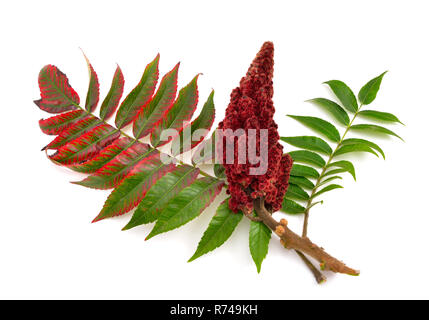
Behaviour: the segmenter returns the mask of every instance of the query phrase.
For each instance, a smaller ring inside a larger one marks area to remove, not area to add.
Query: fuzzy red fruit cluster
[[[273,85],[274,47],[272,42],[265,42],[250,66],[246,75],[240,82],[240,86],[233,90],[231,94],[231,99],[226,111],[225,119],[219,125],[219,129],[223,129],[223,133],[227,129],[234,131],[238,129],[244,129],[244,137],[230,136],[224,134],[223,140],[221,145],[225,145],[227,139],[234,139],[234,163],[227,164],[226,158],[228,150],[222,153],[222,161],[228,181],[228,192],[231,196],[229,203],[230,208],[236,213],[239,209],[249,214],[253,209],[253,200],[259,197],[264,197],[266,207],[273,212],[281,208],[283,199],[288,187],[289,176],[293,161],[288,154],[283,154],[283,148],[279,142],[278,126],[273,119],[275,110],[272,99],[273,95]],[[248,157],[245,163],[239,163],[238,159],[239,141],[249,141],[249,129],[256,129],[256,133],[261,129],[268,129],[268,139],[262,140],[268,143],[266,156],[261,153],[260,143],[261,135],[257,134],[255,138],[256,153],[265,163],[267,170],[263,175],[250,175],[250,168],[259,166],[262,164],[251,164]]]

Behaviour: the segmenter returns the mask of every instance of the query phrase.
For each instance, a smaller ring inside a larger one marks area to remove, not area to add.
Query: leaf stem
[[[330,155],[326,163],[322,168],[321,174],[318,178],[307,202],[306,208],[304,214],[304,218],[302,236],[306,238],[308,231],[308,226],[309,214],[310,210],[314,205],[313,201],[313,197],[317,191],[320,186],[321,180],[323,179],[326,172],[334,157],[335,152],[339,149],[346,136],[350,129],[359,112],[362,107],[362,104],[360,104],[352,119],[347,126],[344,133],[334,149]]]

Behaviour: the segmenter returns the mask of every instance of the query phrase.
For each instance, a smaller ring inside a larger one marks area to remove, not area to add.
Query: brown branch
[[[356,276],[359,275],[359,271],[353,269],[348,267],[342,262],[326,253],[323,249],[311,242],[309,238],[305,237],[301,237],[289,229],[285,223],[281,224],[272,217],[265,207],[263,198],[254,199],[254,207],[258,215],[262,220],[264,224],[268,226],[272,230],[280,237],[282,245],[288,249],[293,249],[304,253],[318,261],[322,270],[326,270],[334,272],[347,274]]]
[[[297,254],[307,266],[312,273],[315,278],[316,282],[319,284],[325,283],[327,279],[326,278],[319,269],[316,268],[311,262],[302,252],[295,250],[294,250]]]

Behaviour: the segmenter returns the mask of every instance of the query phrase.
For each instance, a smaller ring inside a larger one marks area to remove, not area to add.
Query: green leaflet
[[[168,202],[167,206],[163,209],[159,215],[158,221],[146,239],[147,240],[158,234],[172,230],[181,226],[194,219],[212,202],[223,186],[223,182],[213,178],[205,177],[195,181],[188,187],[184,189],[176,196]]]
[[[157,220],[162,209],[167,205],[168,201],[175,197],[179,192],[190,185],[197,177],[199,173],[199,169],[186,165],[175,167],[177,168],[171,172],[167,174],[159,180],[156,183],[148,192],[135,211],[130,221],[122,230],[127,230],[142,224],[150,223]]]
[[[156,125],[163,117],[165,113],[174,101],[176,95],[177,87],[178,70],[180,63],[178,63],[171,71],[164,75],[158,88],[154,96],[148,104],[139,111],[134,121],[133,128],[133,134],[136,139],[140,139],[153,131]]]
[[[336,179],[342,179],[342,177],[340,176],[334,176],[330,177],[318,183],[317,187],[319,187],[327,183],[328,182],[329,182]],[[341,169],[335,169],[338,170],[342,170],[339,172],[345,172],[347,171],[343,168]],[[328,174],[324,174],[324,177],[328,176],[326,175]],[[334,174],[336,173],[332,173],[330,175]],[[334,169],[333,171],[335,171]]]
[[[300,176],[310,178],[316,178],[316,180],[319,176],[319,173],[314,168],[307,166],[297,164],[293,164],[290,174],[296,176]]]
[[[214,173],[216,177],[221,178],[226,178],[225,169],[225,167],[223,165],[214,163]]]
[[[346,126],[350,123],[350,119],[346,111],[339,105],[335,102],[324,98],[317,98],[306,101],[317,105],[321,107],[333,116],[337,121]]]
[[[319,196],[324,193],[335,189],[342,188],[343,188],[342,186],[335,184],[331,184],[333,185],[329,185],[324,188],[318,192],[313,195],[312,198],[313,199]]]
[[[189,121],[194,113],[198,100],[198,95],[197,80],[200,75],[196,75],[190,83],[179,91],[178,97],[171,108],[168,112],[155,128],[151,135],[151,143],[154,147],[163,145],[171,141],[172,137],[164,137],[169,139],[167,140],[161,141],[161,134],[164,130],[169,129],[180,130],[184,126],[184,122]]]
[[[250,222],[249,237],[249,247],[252,258],[256,266],[258,274],[261,269],[261,265],[268,252],[268,247],[272,232],[266,225],[261,222],[252,221]]]
[[[330,171],[324,173],[323,178],[328,176],[335,175],[335,174],[347,172],[347,169],[343,168],[339,168],[339,169],[330,170]],[[319,186],[323,184],[324,184],[329,181],[329,179],[325,179],[327,180],[321,181],[323,182],[319,184]],[[332,177],[331,180],[332,180],[336,177]],[[340,176],[339,178],[341,178]]]
[[[367,105],[369,104],[375,99],[380,87],[381,82],[383,78],[387,71],[377,77],[371,80],[360,89],[358,96],[359,100],[363,105]]]
[[[327,143],[323,140],[317,137],[311,136],[298,136],[294,137],[281,137],[280,139],[285,142],[293,146],[325,154],[330,155],[332,152],[332,150],[328,143]]]
[[[307,200],[310,198],[309,194],[302,189],[302,188],[297,185],[293,184],[289,184],[288,190],[287,191],[285,197],[291,199],[303,200]]]
[[[150,100],[152,96],[155,89],[158,78],[159,73],[158,69],[159,59],[159,53],[152,62],[147,65],[140,81],[136,87],[130,92],[121,104],[116,115],[115,121],[116,127],[120,129],[132,122],[135,118],[140,109],[146,105]]]
[[[123,182],[119,186],[114,189],[107,199],[100,213],[93,221],[94,222],[110,217],[121,215],[129,211],[138,205],[152,185],[163,176],[170,171],[174,169],[175,165],[172,163],[166,164],[160,161],[158,157],[153,157],[145,160],[144,166],[139,167],[137,172],[127,176]]]
[[[305,208],[294,201],[290,200],[291,199],[284,198],[283,201],[281,211],[290,214],[300,214],[305,212]]]
[[[403,124],[396,116],[390,113],[377,111],[373,110],[363,110],[358,113],[358,116],[371,119],[374,120],[378,120],[388,122],[395,122]]]
[[[302,116],[288,115],[290,117],[319,133],[325,136],[332,141],[337,142],[341,140],[340,135],[337,129],[330,123],[322,119],[315,117]]]
[[[175,156],[190,150],[200,143],[204,138],[207,133],[210,129],[213,123],[215,116],[215,110],[213,98],[214,96],[214,90],[212,90],[198,117],[189,125],[181,131],[179,136],[174,139],[172,143],[172,154]]]
[[[331,80],[324,83],[329,85],[331,89],[345,108],[349,111],[355,114],[358,109],[358,106],[356,98],[354,94],[350,88],[343,82],[338,80]]]
[[[116,70],[113,77],[110,89],[103,102],[100,109],[100,117],[102,120],[106,120],[110,118],[113,114],[118,106],[123,93],[124,85],[124,78],[121,70],[119,66],[117,66]]]
[[[295,162],[298,162],[310,164],[314,165],[318,167],[323,167],[326,163],[324,159],[319,155],[316,153],[310,151],[304,150],[296,150],[298,151],[293,151],[289,152],[289,154]]]
[[[90,112],[93,112],[97,106],[99,99],[99,83],[97,75],[85,54],[84,53],[84,57],[86,61],[88,68],[90,78],[85,105],[85,109]]]
[[[207,253],[219,247],[226,241],[227,241],[232,234],[238,224],[241,220],[244,215],[240,212],[236,213],[232,212],[229,208],[228,202],[229,198],[228,198],[219,206],[215,214],[210,222],[208,227],[204,233],[193,256],[187,261],[190,262]]]
[[[355,125],[351,125],[350,130],[357,131],[362,131],[368,133],[378,133],[390,135],[395,136],[400,139],[404,141],[401,137],[392,131],[386,128],[377,125],[369,124],[359,124]]]
[[[355,181],[356,179],[355,170],[354,166],[350,161],[342,160],[340,161],[334,162],[329,164],[328,167],[337,167],[346,169],[352,176],[354,179]]]
[[[343,154],[354,152],[366,152],[371,153],[378,157],[378,155],[377,153],[373,151],[373,149],[369,147],[365,144],[360,143],[356,143],[354,144],[350,144],[344,145],[337,149],[338,150],[334,153],[334,157]]]
[[[342,141],[341,145],[345,145],[354,144],[358,143],[367,145],[369,147],[378,151],[382,156],[385,160],[385,155],[382,149],[376,144],[367,140],[363,139],[353,138],[349,138],[351,139],[346,139]]]
[[[289,183],[297,185],[303,188],[312,189],[314,188],[314,184],[308,179],[304,177],[294,176],[290,176],[289,181]]]

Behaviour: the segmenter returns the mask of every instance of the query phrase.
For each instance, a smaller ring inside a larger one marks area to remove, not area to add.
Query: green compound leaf
[[[356,113],[358,109],[358,106],[356,98],[354,94],[350,88],[343,82],[338,80],[331,80],[324,83],[329,85],[331,89],[345,108],[349,111],[353,113]]]
[[[313,199],[321,195],[322,194],[335,189],[342,188],[343,188],[342,186],[335,184],[331,184],[333,185],[329,185],[324,188],[318,192],[313,195],[312,198]]]
[[[305,212],[305,208],[299,204],[292,200],[285,198],[283,200],[281,211],[290,214],[300,214]]]
[[[352,176],[354,179],[355,181],[356,179],[355,170],[354,166],[350,161],[342,160],[340,161],[334,162],[329,164],[328,167],[337,167],[346,169]]]
[[[314,188],[314,184],[308,179],[304,177],[294,176],[290,176],[289,181],[289,183],[297,185],[303,188],[310,189],[310,190]]]
[[[381,82],[383,78],[387,71],[377,77],[371,80],[360,89],[358,96],[359,100],[363,105],[367,105],[369,104],[375,99],[380,87]]]
[[[317,152],[324,154],[330,155],[332,152],[332,150],[328,143],[327,143],[323,140],[320,138],[312,136],[297,136],[295,137],[281,137],[280,139],[285,142],[293,146]]]
[[[314,168],[307,166],[297,164],[293,164],[290,174],[291,175],[317,179],[319,177],[319,173]]]
[[[373,110],[363,110],[358,113],[358,116],[371,119],[372,120],[378,120],[386,122],[399,123],[403,124],[396,116],[390,113],[377,111]]]
[[[323,167],[326,163],[324,159],[319,155],[316,153],[310,151],[304,150],[296,150],[298,151],[293,151],[289,152],[289,154],[295,162],[305,163],[317,166],[318,167]]]
[[[354,144],[349,144],[341,146],[334,154],[334,157],[344,154],[348,153],[357,152],[366,152],[371,153],[378,157],[378,154],[370,147],[365,144],[360,143],[356,143]]]
[[[350,130],[356,131],[360,131],[368,133],[378,133],[390,135],[394,136],[404,141],[401,137],[392,131],[388,129],[381,126],[370,124],[359,124],[355,125],[351,125]]]
[[[303,200],[307,200],[310,198],[309,194],[302,189],[302,188],[297,185],[293,184],[289,184],[288,190],[287,191],[285,197],[289,199]]]
[[[235,213],[229,209],[228,198],[219,206],[215,214],[210,222],[208,227],[204,233],[193,256],[187,261],[190,262],[207,253],[219,247],[229,239],[238,224],[241,220],[243,216],[242,212]]]
[[[377,150],[382,156],[385,160],[385,155],[382,149],[376,144],[367,140],[363,139],[353,138],[349,138],[351,139],[346,139],[342,141],[341,145],[352,145],[357,143],[366,145],[371,148]]]
[[[188,187],[184,189],[176,196],[168,202],[167,206],[163,209],[159,215],[158,221],[146,239],[147,240],[157,235],[177,228],[183,225],[197,217],[215,198],[220,192],[224,183],[220,180],[208,177],[204,177],[195,181]]]
[[[337,142],[339,142],[341,138],[339,133],[335,126],[328,122],[322,119],[315,117],[302,116],[288,115],[290,117],[294,119],[315,131],[325,136],[332,141]]]
[[[147,65],[140,81],[136,87],[130,92],[121,104],[116,115],[115,121],[116,127],[120,129],[124,127],[133,121],[141,108],[145,107],[150,100],[155,90],[156,85],[158,80],[159,72],[158,68],[159,60],[159,53],[152,62]]]
[[[346,126],[350,123],[350,119],[346,111],[339,105],[335,102],[328,99],[322,98],[316,98],[306,101],[317,105],[321,107],[329,113],[340,123]]]
[[[159,180],[156,183],[148,192],[135,211],[130,221],[122,230],[127,230],[140,225],[149,223],[157,220],[161,211],[167,204],[174,197],[182,190],[190,185],[197,177],[199,173],[199,169],[186,165],[176,167],[172,172],[167,174]]]
[[[258,274],[260,272],[262,263],[268,252],[268,248],[269,242],[271,238],[271,230],[266,225],[261,222],[252,221],[250,222],[249,237],[249,247],[252,258],[256,266]]]

